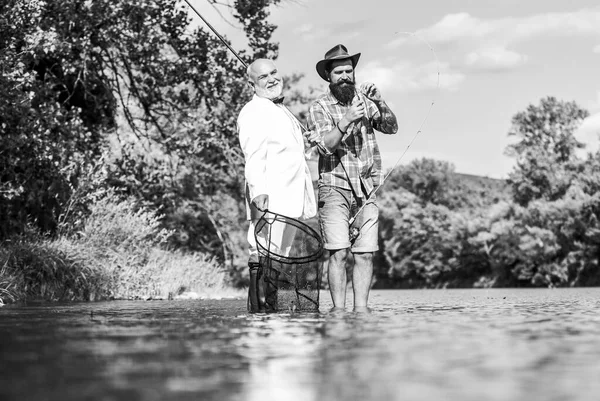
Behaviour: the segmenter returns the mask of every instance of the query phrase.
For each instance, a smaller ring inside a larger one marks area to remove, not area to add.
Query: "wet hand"
[[[364,94],[369,99],[377,102],[382,100],[382,97],[380,92],[376,86],[372,83],[367,82],[360,85],[360,92]]]

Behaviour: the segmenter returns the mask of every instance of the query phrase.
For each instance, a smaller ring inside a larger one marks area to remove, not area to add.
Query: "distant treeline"
[[[390,176],[392,182],[384,188],[380,203],[382,211],[380,241],[383,250],[378,259],[377,286],[399,288],[463,287],[592,286],[600,285],[600,271],[598,265],[600,254],[600,153],[588,154],[582,158],[577,156],[576,150],[584,146],[574,138],[574,131],[588,114],[573,102],[562,102],[550,96],[514,116],[509,134],[519,140],[505,150],[516,159],[516,165],[506,181],[454,173],[452,166],[447,163],[425,159],[414,162]]]

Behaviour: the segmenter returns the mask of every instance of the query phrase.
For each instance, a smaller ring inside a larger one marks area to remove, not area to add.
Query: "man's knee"
[[[339,263],[344,262],[347,256],[347,249],[339,249],[335,250],[330,250],[329,253],[329,258],[333,261],[337,263]]]
[[[355,264],[362,264],[360,265],[368,264],[372,263],[373,257],[373,253],[369,252],[367,253],[354,253],[353,255],[355,259]]]

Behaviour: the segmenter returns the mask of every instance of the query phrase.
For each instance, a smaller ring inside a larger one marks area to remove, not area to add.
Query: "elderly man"
[[[361,53],[350,55],[346,47],[340,44],[327,51],[324,58],[315,65],[320,77],[329,83],[329,91],[312,103],[309,112],[309,129],[316,131],[316,139],[311,139],[319,148],[319,217],[325,249],[329,250],[328,271],[328,280],[334,308],[345,308],[347,282],[345,264],[348,248],[354,254],[354,264],[352,278],[355,310],[366,310],[373,272],[372,254],[378,250],[378,209],[373,191],[382,183],[381,159],[374,130],[387,134],[395,134],[398,129],[396,117],[383,99],[377,87],[371,83],[363,83],[357,91],[355,84],[355,70]]]
[[[265,210],[289,217],[306,219],[316,215],[316,205],[310,172],[305,159],[305,144],[300,123],[282,103],[282,80],[273,61],[268,59],[257,59],[248,68],[248,81],[254,90],[254,96],[242,109],[237,120],[240,143],[245,159],[246,196],[247,218],[251,220],[248,233],[250,278],[249,297],[249,312],[263,311],[265,306],[258,287],[260,260],[254,235],[254,231],[257,220]],[[271,228],[271,243],[284,253],[291,244],[294,234],[294,228],[284,224]]]

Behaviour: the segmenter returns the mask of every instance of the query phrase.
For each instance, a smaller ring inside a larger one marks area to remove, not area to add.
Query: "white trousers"
[[[283,256],[289,256],[297,230],[296,226],[276,220],[269,224],[264,224],[263,228],[257,234],[255,239],[255,231],[257,220],[251,220],[247,238],[249,245],[249,261],[254,262],[258,262],[258,258],[259,254],[258,249],[259,245],[263,253],[267,251],[276,255]],[[257,238],[260,243],[257,244]]]

